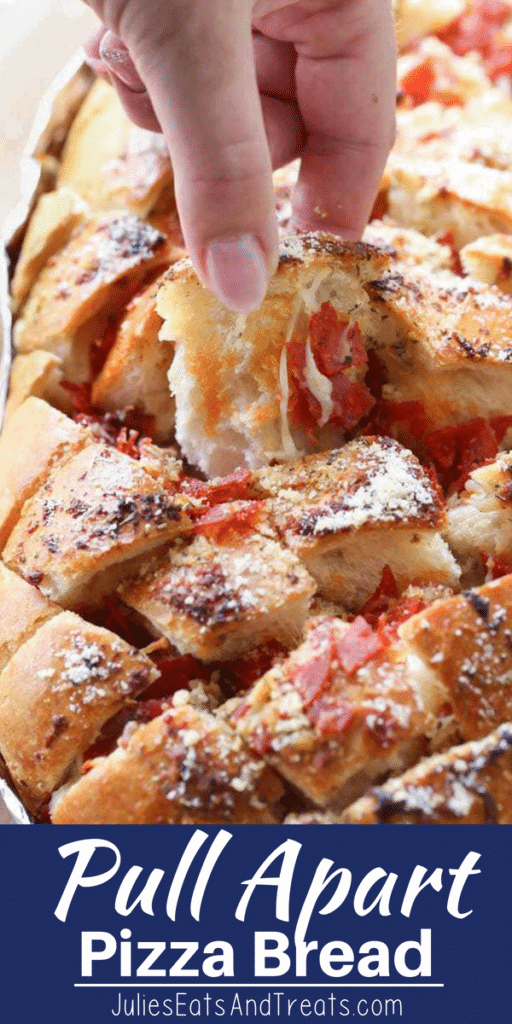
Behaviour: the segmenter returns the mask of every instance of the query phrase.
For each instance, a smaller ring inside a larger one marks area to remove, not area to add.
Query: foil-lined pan
[[[53,189],[58,161],[71,123],[90,87],[93,77],[80,52],[74,56],[56,78],[43,98],[37,113],[21,162],[21,199],[3,225],[0,261],[0,430],[3,422],[10,377],[12,355],[12,320],[10,298],[10,282],[31,213],[40,195]],[[0,824],[30,824],[31,820],[10,784],[6,771],[0,762]]]

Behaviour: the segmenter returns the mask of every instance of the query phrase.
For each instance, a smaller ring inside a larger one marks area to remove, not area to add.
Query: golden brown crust
[[[0,676],[0,747],[12,777],[25,802],[32,807],[39,806],[62,781],[72,765],[94,740],[107,720],[158,677],[158,672],[150,659],[127,644],[110,631],[91,625],[72,613],[63,612],[44,624],[13,656]]]
[[[440,755],[427,759],[398,778],[390,780],[382,786],[373,790],[344,812],[341,818],[341,824],[512,824],[512,726],[507,723],[483,739],[455,747]]]
[[[491,416],[508,415],[510,408],[510,387],[512,383],[512,300],[497,289],[447,272],[429,277],[425,274],[414,274],[405,266],[372,282],[371,289],[374,300],[375,323],[371,342],[386,365],[390,382],[384,386],[384,396],[394,401],[420,400],[428,417],[436,427],[487,415]]]
[[[41,398],[68,413],[72,408],[69,395],[61,385],[61,381],[63,377],[61,359],[52,353],[38,350],[24,355],[15,355],[12,363],[8,397],[5,413],[6,421],[19,406],[31,396]]]
[[[137,127],[128,118],[114,89],[104,81],[98,79],[89,92],[67,136],[58,177],[58,184],[72,187],[96,210],[127,209],[144,218],[159,204],[162,212],[174,209],[172,170],[165,141],[161,135]]]
[[[87,208],[78,195],[69,189],[61,188],[41,196],[31,216],[11,283],[11,290],[15,310],[19,309],[25,301],[38,275],[51,257],[59,251],[67,244],[78,225],[85,224],[87,217]]]
[[[171,436],[174,423],[174,402],[169,392],[168,375],[174,348],[168,343],[160,341],[158,336],[163,321],[156,311],[155,304],[158,287],[157,281],[132,300],[121,323],[112,348],[102,369],[93,386],[92,393],[93,404],[99,409],[114,411],[133,404],[155,418],[156,440],[166,441]]]
[[[305,556],[320,553],[334,548],[350,534],[382,527],[387,530],[432,529],[444,522],[444,502],[441,494],[415,456],[391,438],[362,437],[326,454],[309,456],[299,461],[260,470],[256,476],[257,486],[269,497],[268,506],[271,519],[279,534],[292,549]]]
[[[0,616],[0,673],[18,648],[49,619],[60,612],[60,608],[46,600],[35,587],[29,585],[16,574],[10,571],[0,561],[0,605],[2,612]]]
[[[428,5],[422,0],[393,0],[393,4],[399,47],[404,48],[428,33],[434,33],[446,28],[462,14],[466,7],[466,0],[429,0]]]
[[[152,477],[136,460],[111,448],[96,443],[74,456],[63,466],[58,465],[34,496],[26,504],[5,548],[4,557],[6,564],[40,587],[41,592],[65,605],[80,603],[94,595],[83,591],[98,574],[145,553],[171,539],[190,530],[191,524],[186,511],[192,506],[187,498],[165,490],[164,480]]]
[[[474,279],[497,287],[508,295],[512,295],[512,239],[509,235],[497,234],[478,239],[464,247],[460,253],[461,263],[466,273]]]
[[[275,805],[283,793],[281,783],[262,761],[253,759],[239,737],[223,722],[186,704],[170,708],[150,724],[130,730],[120,741],[117,750],[108,757],[91,762],[91,770],[56,803],[52,816],[54,823],[103,824],[235,824],[272,824],[278,821]]]
[[[437,601],[429,608],[411,618],[400,627],[400,635],[410,650],[426,667],[429,673],[445,690],[446,698],[451,704],[455,721],[463,739],[472,740],[486,735],[490,729],[512,719],[512,576],[507,576],[444,601]]]
[[[160,337],[176,344],[177,349],[170,375],[171,389],[177,401],[177,438],[189,460],[211,476],[230,471],[243,462],[250,468],[312,448],[302,427],[294,431],[283,395],[283,356],[286,364],[289,341],[306,342],[309,320],[325,300],[331,302],[340,318],[363,329],[369,304],[363,285],[389,266],[389,254],[361,243],[347,243],[330,235],[314,234],[284,238],[281,243],[279,264],[261,308],[247,316],[230,313],[199,282],[189,261],[182,261],[169,270],[157,297],[157,310],[165,321]],[[338,428],[338,441],[344,436]]]
[[[109,318],[119,311],[162,261],[165,239],[163,235],[132,215],[120,212],[91,218],[88,224],[55,256],[51,258],[38,277],[14,331],[16,348],[21,352],[29,352],[35,349],[47,349],[69,361],[71,343],[77,335],[93,318],[98,317],[97,323],[92,326],[92,340],[101,337]]]
[[[386,169],[387,212],[397,222],[424,232],[428,235],[450,233],[457,249],[484,235],[494,233],[510,233],[512,229],[512,173],[458,159],[433,160],[392,153]]]
[[[233,716],[234,724],[251,749],[262,756],[311,800],[322,806],[336,799],[347,803],[366,788],[376,776],[398,769],[415,760],[421,752],[423,736],[433,725],[432,714],[443,698],[432,688],[428,696],[430,706],[427,711],[424,700],[409,679],[404,658],[399,648],[382,649],[377,642],[373,656],[358,667],[358,655],[353,669],[345,658],[343,645],[353,628],[335,619],[325,618],[310,629],[304,642],[285,662],[272,668],[243,699]]]
[[[16,522],[23,504],[45,480],[51,469],[57,462],[65,460],[92,441],[90,433],[38,398],[31,397],[15,411],[4,426],[0,438],[0,475],[2,482],[0,493],[0,547],[3,547]]]
[[[463,105],[490,89],[491,84],[478,55],[471,53],[459,57],[451,48],[433,35],[428,35],[415,43],[408,52],[398,58],[397,69],[398,103],[406,106],[412,101],[405,86],[417,69],[424,70],[426,62],[431,74],[431,86],[432,98],[448,105]]]
[[[198,535],[191,543],[175,544],[135,581],[121,589],[123,600],[142,615],[152,628],[166,636],[181,653],[190,653],[204,661],[224,660],[240,656],[244,651],[270,639],[278,639],[290,644],[299,639],[311,598],[316,588],[314,582],[296,557],[274,541],[257,535],[237,536],[236,532],[222,541]],[[230,508],[223,506],[228,516]]]

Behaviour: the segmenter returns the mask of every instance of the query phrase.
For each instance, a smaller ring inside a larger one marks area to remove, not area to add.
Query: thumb
[[[174,172],[176,200],[186,245],[201,281],[228,307],[243,313],[258,307],[263,299],[276,262],[277,230],[272,184],[271,165],[255,71],[251,33],[250,4],[234,0],[217,0],[213,5],[191,0],[155,0],[151,3],[126,3],[121,20],[114,28],[126,42],[169,147]]]

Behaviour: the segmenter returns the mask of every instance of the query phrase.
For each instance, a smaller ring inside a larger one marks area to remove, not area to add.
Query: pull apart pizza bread
[[[15,355],[6,421],[0,438],[0,765],[35,821],[62,823],[361,824],[365,823],[512,823],[512,454],[512,151],[511,147],[512,3],[396,1],[399,32],[398,133],[371,222],[359,244],[320,233],[289,233],[297,163],[275,173],[275,194],[281,236],[279,265],[260,310],[246,316],[229,313],[201,286],[185,253],[172,190],[172,171],[161,137],[131,126],[110,86],[98,81],[89,91],[62,145],[52,148],[53,186],[37,200],[11,279]]]

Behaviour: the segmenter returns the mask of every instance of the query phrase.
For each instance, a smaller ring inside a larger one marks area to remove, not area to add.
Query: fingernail
[[[247,313],[257,309],[261,304],[267,291],[269,276],[263,250],[255,237],[251,235],[242,235],[237,237],[217,239],[208,246],[205,263],[210,287],[224,305],[233,311]]]
[[[145,92],[146,88],[136,70],[128,50],[122,40],[111,32],[107,32],[100,43],[100,57],[110,73],[120,80],[130,91],[137,93]]]

